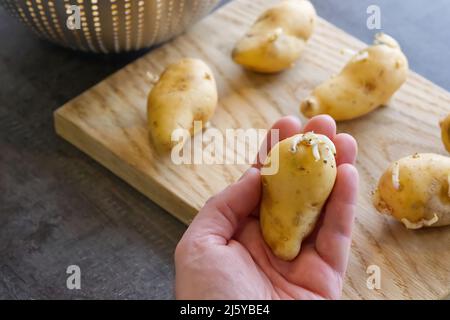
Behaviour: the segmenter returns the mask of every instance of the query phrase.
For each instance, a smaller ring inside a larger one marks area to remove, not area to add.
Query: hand
[[[189,227],[177,246],[175,254],[176,280],[176,298],[182,299],[340,299],[349,254],[358,183],[358,174],[353,164],[356,158],[357,148],[355,140],[348,134],[336,134],[336,125],[333,119],[328,116],[317,116],[310,120],[301,131],[299,119],[292,117],[287,117],[278,121],[273,127],[280,130],[280,141],[302,131],[306,132],[311,131],[327,135],[337,147],[337,178],[336,183],[314,231],[302,244],[300,254],[291,262],[282,261],[274,256],[264,241],[260,229],[258,214],[261,191],[259,164],[247,171],[240,180],[207,201]]]

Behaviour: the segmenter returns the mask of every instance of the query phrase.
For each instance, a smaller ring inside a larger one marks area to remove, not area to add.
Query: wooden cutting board
[[[356,50],[365,47],[363,43],[320,18],[317,29],[301,59],[293,69],[277,75],[259,75],[245,71],[231,61],[230,53],[234,44],[261,11],[276,0],[235,0],[208,17],[184,34],[129,65],[55,111],[55,126],[58,134],[85,152],[185,223],[188,223],[208,198],[238,178],[248,166],[244,165],[175,165],[166,157],[160,157],[150,148],[146,126],[146,98],[151,86],[146,72],[159,74],[167,64],[186,56],[201,58],[211,66],[218,82],[220,104],[211,122],[212,126],[222,131],[228,128],[268,128],[278,118],[285,115],[298,115],[298,104],[319,83],[340,70],[350,57],[341,53],[344,48]],[[357,299],[424,299],[441,298],[449,294],[450,282],[450,227],[414,231],[406,230],[403,226],[389,218],[378,214],[371,204],[371,194],[382,172],[393,160],[418,152],[431,152],[445,154],[439,135],[438,120],[450,112],[450,94],[411,71],[407,82],[395,96],[389,107],[381,108],[363,118],[338,124],[339,131],[351,133],[359,142],[359,156],[357,164],[361,177],[360,194],[349,266],[344,288],[344,298]],[[367,269],[371,265],[379,265],[381,273],[381,290],[371,290],[366,287]]]

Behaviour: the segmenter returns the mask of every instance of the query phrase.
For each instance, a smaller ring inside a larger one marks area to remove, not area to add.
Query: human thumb
[[[228,241],[232,237],[242,221],[256,209],[259,204],[261,193],[261,184],[260,171],[255,168],[249,168],[237,182],[229,186],[216,195],[210,198],[199,212],[191,224],[188,231],[197,235],[216,235]]]

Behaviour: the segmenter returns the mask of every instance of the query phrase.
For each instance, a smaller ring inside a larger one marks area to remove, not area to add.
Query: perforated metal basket
[[[12,15],[18,18],[39,36],[64,46],[85,51],[106,53],[136,50],[160,43],[180,33],[207,14],[218,4],[221,0],[0,0],[0,4]],[[77,5],[79,9],[80,29],[71,30],[67,26],[67,21],[74,13],[72,5]]]

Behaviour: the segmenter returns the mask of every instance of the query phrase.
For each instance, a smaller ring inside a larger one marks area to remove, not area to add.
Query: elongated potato
[[[440,122],[442,140],[447,151],[450,152],[450,113],[445,119]]]
[[[449,187],[450,179],[450,158],[440,155],[428,153],[429,154],[417,154],[401,159],[390,166],[380,179],[377,189],[374,196],[374,203],[379,212],[390,214],[405,225],[408,229],[417,229],[430,226],[442,226],[450,224],[450,191]]]
[[[335,146],[326,136],[312,133],[296,135],[280,142],[273,147],[266,160],[262,172],[263,194],[260,209],[260,220],[263,237],[268,245],[276,256],[284,260],[292,260],[297,256],[300,250],[302,240],[311,233],[320,214],[323,206],[333,188],[336,178],[337,171],[335,159]],[[265,168],[270,167],[278,167],[278,171],[274,174],[270,175],[265,174]]]
[[[232,57],[235,62],[251,70],[263,73],[273,73],[281,71],[292,66],[300,56],[304,49],[307,41],[313,33],[316,17],[316,13],[313,6],[309,1],[303,0],[288,0],[280,3],[270,8],[261,15],[243,38],[238,41],[232,53]]]
[[[191,135],[195,134],[194,129],[194,121],[202,121],[203,127],[212,116],[214,112],[218,101],[218,97],[216,83],[212,72],[208,66],[201,60],[189,58],[185,58],[177,62],[168,66],[152,89],[148,96],[147,113],[150,137],[157,149],[164,151],[168,151],[176,142],[171,141],[173,131],[177,129],[185,129],[189,131]]]
[[[328,114],[336,120],[347,120],[356,118],[366,114],[378,107],[388,102],[391,97],[407,79],[408,67],[408,61],[397,42],[386,34],[380,33],[376,35],[374,44],[356,54],[343,69],[339,75],[333,77],[316,87],[310,97],[301,102],[300,111],[307,117],[312,117],[319,114]]]

